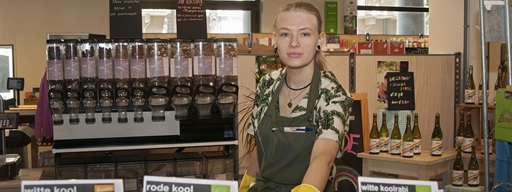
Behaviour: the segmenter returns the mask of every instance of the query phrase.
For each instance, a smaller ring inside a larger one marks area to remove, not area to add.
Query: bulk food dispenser
[[[130,41],[130,72],[131,94],[131,100],[134,113],[134,121],[139,123],[144,121],[143,115],[142,111],[146,104],[146,96],[147,98],[146,89],[146,57],[145,59],[146,51],[146,47],[144,39],[135,39]]]
[[[82,101],[82,105],[85,110],[86,115],[85,122],[89,124],[95,123],[95,112],[97,105],[97,77],[96,73],[97,67],[97,61],[95,56],[97,47],[96,49],[97,43],[93,40],[83,40],[79,43],[80,49],[80,76],[82,93],[81,97]]]
[[[111,113],[114,102],[114,88],[113,90],[114,82],[113,70],[112,41],[109,39],[102,40],[98,40],[97,45],[97,69],[99,100],[99,105],[101,109],[102,115],[102,123],[111,123],[112,121]]]
[[[64,59],[64,80],[65,90],[64,88],[65,96],[65,102],[66,108],[69,112],[69,124],[78,124],[79,120],[78,113],[79,113],[81,96],[80,95],[81,92],[80,87],[80,66],[78,54],[78,40],[70,39],[64,41],[64,49],[63,53]]]
[[[70,164],[65,159],[70,158],[67,153],[90,153],[103,152],[100,156],[107,154],[115,156],[112,151],[122,150],[126,151],[195,146],[210,146],[225,145],[228,153],[235,152],[238,144],[236,130],[237,120],[235,111],[238,98],[237,59],[236,39],[115,39],[111,40],[74,40],[63,43],[59,41],[47,41],[47,56],[50,103],[53,112],[54,128],[54,141],[53,150],[56,167]],[[107,159],[117,159],[111,156],[100,162],[85,160],[85,168],[101,163],[119,163]],[[76,50],[79,66],[75,68],[73,54]],[[94,120],[101,115],[101,121]],[[70,105],[77,101],[79,105]],[[81,46],[73,47],[74,43]]]
[[[148,104],[152,111],[152,121],[165,121],[165,111],[168,105],[167,104],[169,100],[169,92],[168,88],[169,78],[169,69],[168,46],[168,41],[161,39],[148,39],[147,42],[147,65],[148,95]]]
[[[47,40],[46,44],[47,68],[47,78],[49,86],[49,102],[52,113],[53,125],[62,125],[64,121],[62,115],[64,111],[64,86],[63,63],[61,53],[63,45],[60,40]]]
[[[216,75],[215,74],[215,70],[214,39],[195,39],[194,42],[193,52],[194,74],[194,82],[195,86],[194,93],[195,95],[194,100],[194,104],[197,109],[198,114],[200,119],[206,119],[211,118],[211,108],[214,103],[215,97],[215,87],[214,87]]]
[[[175,118],[178,120],[184,120],[188,119],[189,108],[192,103],[193,97],[193,92],[192,88],[193,76],[192,44],[192,40],[184,39],[170,39],[170,74],[171,102],[171,106],[175,109],[176,113]]]

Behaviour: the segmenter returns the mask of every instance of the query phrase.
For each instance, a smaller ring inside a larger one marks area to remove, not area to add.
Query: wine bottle
[[[498,67],[498,71],[497,78],[494,88],[494,92],[492,101],[493,105],[496,105],[496,96],[497,90],[498,90],[503,87],[501,86],[505,83],[501,82],[503,81],[502,65],[499,65]]]
[[[467,122],[465,129],[463,142],[462,145],[462,149],[464,153],[471,153],[472,148],[471,147],[473,144],[474,138],[474,134],[471,122],[471,113],[468,113],[466,120]]]
[[[491,133],[490,126],[488,132],[488,154],[492,154],[493,144],[493,138]],[[482,129],[481,140],[481,154],[485,154],[484,133],[483,135],[484,131]]]
[[[475,104],[475,85],[473,77],[473,65],[469,66],[469,73],[465,88],[465,97],[464,97],[466,105],[467,104]]]
[[[379,154],[380,152],[379,143],[380,137],[377,125],[377,114],[375,113],[373,113],[373,121],[372,128],[370,132],[370,136],[369,151],[370,154]]]
[[[461,186],[463,185],[464,175],[464,164],[461,155],[461,146],[459,145],[457,145],[457,154],[453,164],[452,171],[452,185],[457,186]]]
[[[484,94],[483,87],[482,83],[483,85],[483,80],[481,80],[479,86],[479,90],[478,103],[479,105],[483,105],[483,96]],[[487,96],[487,100],[489,97],[489,85],[488,87],[487,85],[487,91],[486,89],[485,93]],[[488,85],[488,83],[486,84]]]
[[[480,177],[480,170],[478,162],[476,157],[475,150],[475,146],[473,145],[471,146],[472,150],[471,155],[468,166],[468,186],[479,186]]]
[[[403,142],[402,151],[402,157],[410,158],[414,156],[414,140],[411,128],[411,122],[410,124],[411,119],[411,115],[407,115],[407,119],[406,128],[403,137],[403,139],[402,144]]]
[[[442,155],[443,147],[443,135],[442,130],[440,126],[440,114],[438,113],[436,113],[435,120],[435,125],[434,129],[432,133],[431,140],[431,155],[434,156],[440,156]]]
[[[398,113],[395,113],[394,118],[394,124],[391,135],[390,142],[390,154],[393,155],[400,155],[401,151],[402,141],[401,135],[398,123],[399,118],[398,117]]]
[[[421,154],[421,142],[422,144],[421,137],[421,132],[419,128],[418,118],[418,114],[416,113],[415,112],[414,123],[413,133],[414,143],[414,151],[413,149],[414,154],[418,155]]]
[[[456,132],[456,145],[462,145],[464,137],[465,130],[464,121],[464,113],[462,110],[460,113],[459,125],[458,128]]]
[[[390,139],[389,135],[389,131],[387,127],[386,120],[386,112],[383,112],[382,115],[382,119],[381,128],[379,133],[380,137],[379,146],[380,144],[380,152],[386,152],[386,154],[389,150],[389,143]]]

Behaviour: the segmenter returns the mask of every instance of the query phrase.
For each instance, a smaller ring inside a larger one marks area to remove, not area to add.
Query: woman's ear
[[[321,45],[322,46],[325,41],[326,37],[326,36],[325,32],[321,32],[319,35],[319,39],[318,40],[317,45]]]

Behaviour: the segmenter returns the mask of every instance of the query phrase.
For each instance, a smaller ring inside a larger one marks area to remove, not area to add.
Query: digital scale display
[[[18,127],[18,120],[19,114],[17,113],[4,113],[0,114],[0,129],[17,129]]]

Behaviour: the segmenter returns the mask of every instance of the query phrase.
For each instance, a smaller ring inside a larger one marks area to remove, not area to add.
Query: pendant
[[[292,102],[290,100],[287,104],[290,109],[292,106]]]

